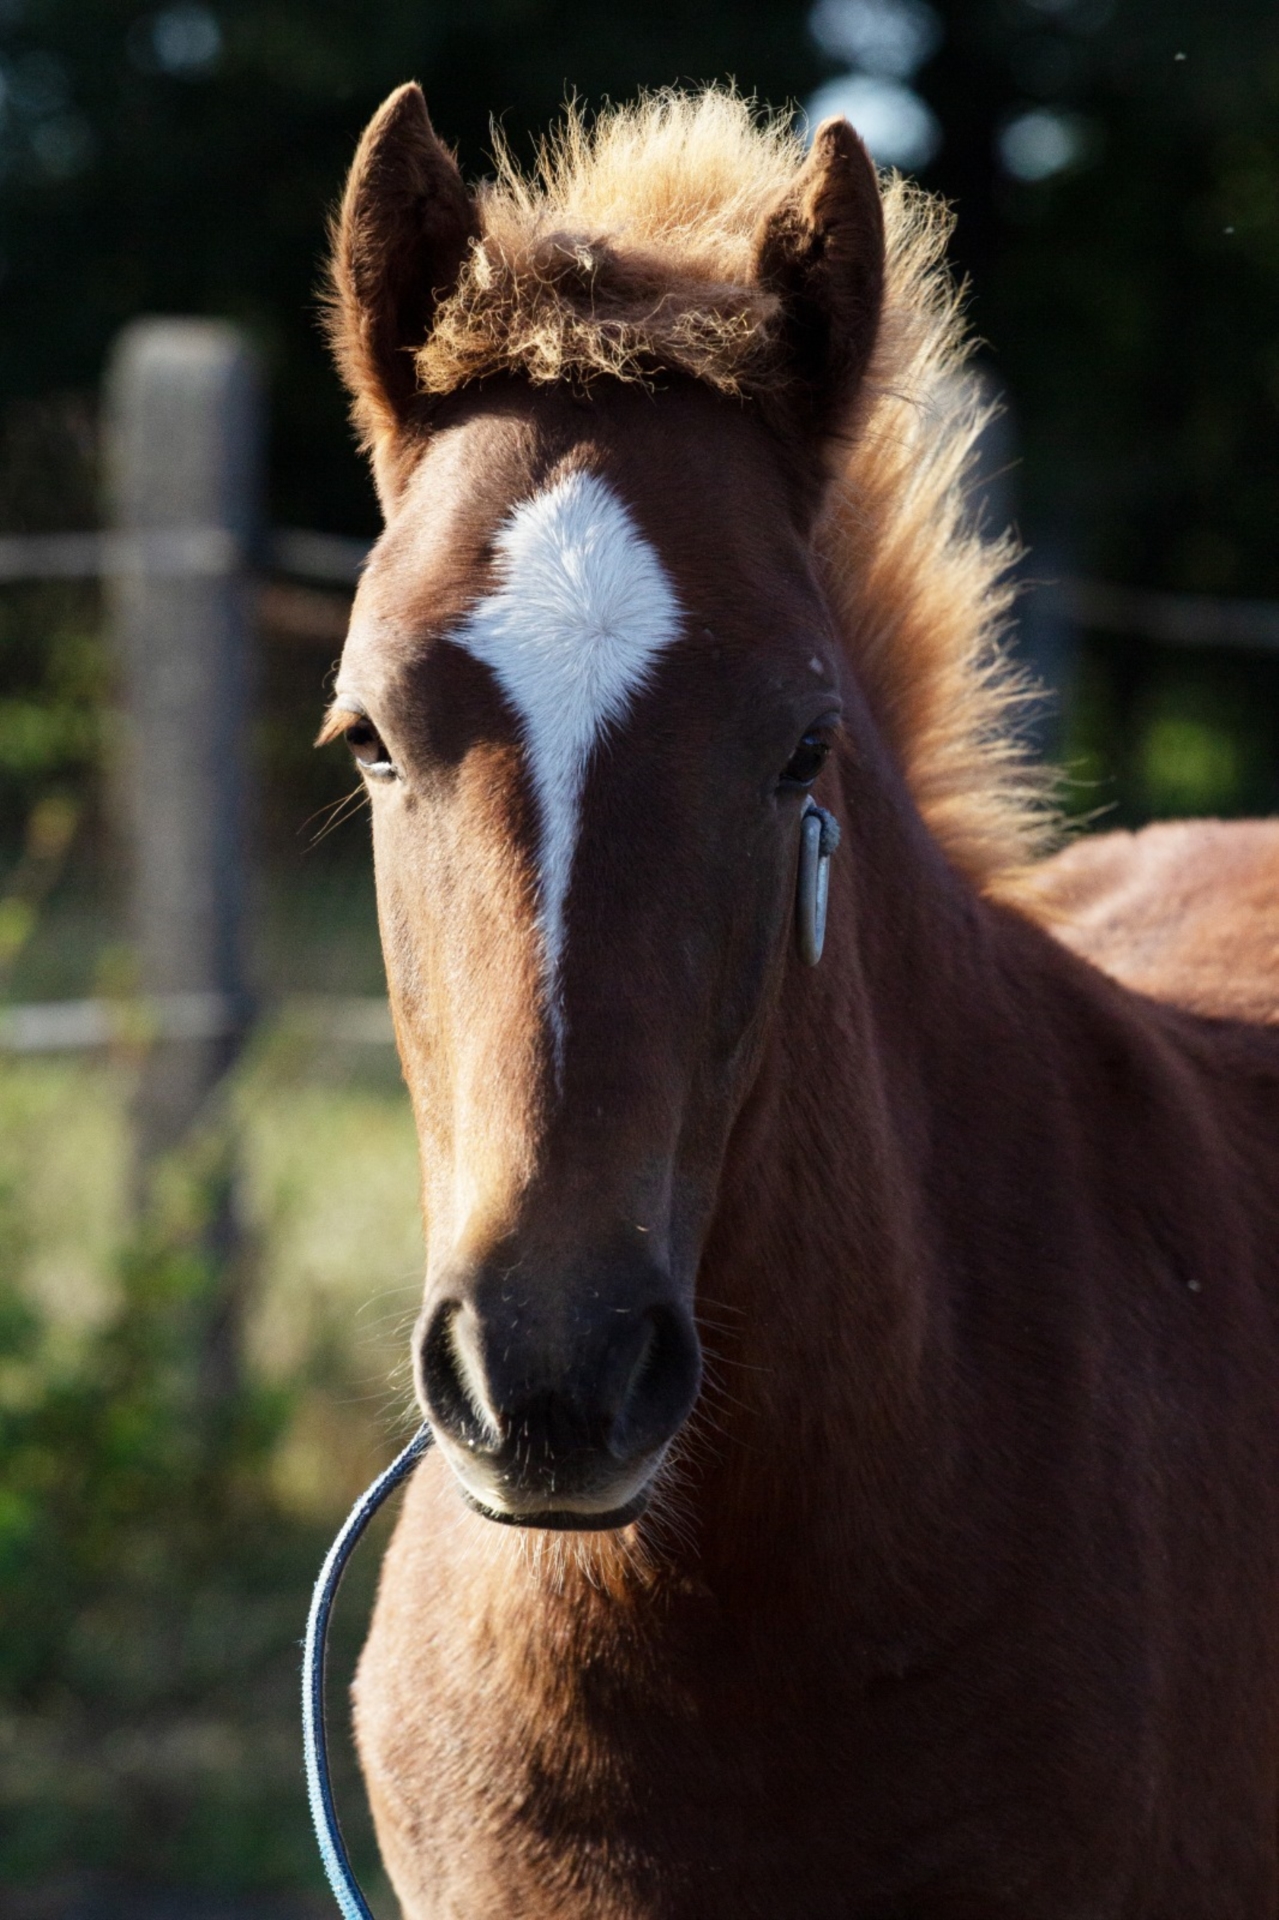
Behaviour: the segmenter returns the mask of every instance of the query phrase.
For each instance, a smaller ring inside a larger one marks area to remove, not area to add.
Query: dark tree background
[[[807,6],[784,1],[615,8],[552,0],[379,0],[234,0],[149,11],[125,0],[0,0],[4,116],[0,138],[0,401],[94,387],[112,333],[139,310],[218,312],[242,317],[268,351],[277,394],[276,511],[293,522],[371,525],[369,498],[346,451],[341,406],[317,340],[314,296],[325,219],[361,125],[390,85],[416,74],[467,168],[483,169],[491,114],[522,144],[572,87],[592,102],[649,85],[727,77],[774,104],[803,99],[836,64],[806,32]],[[1034,517],[1066,525],[1089,563],[1122,577],[1217,592],[1279,592],[1279,14],[1269,0],[940,0],[943,36],[916,83],[941,120],[943,144],[922,177],[956,201],[958,258],[973,278],[976,321],[1018,401]],[[1039,102],[1067,109],[1083,123],[1084,148],[1075,164],[1039,184],[1010,179],[996,161],[997,134],[1012,115]]]
[[[94,507],[85,450],[103,357],[117,328],[138,311],[211,312],[242,319],[265,352],[273,389],[272,510],[278,521],[360,533],[376,525],[372,494],[349,446],[342,401],[319,338],[316,295],[326,219],[362,123],[392,84],[416,74],[468,170],[483,171],[491,115],[524,150],[570,88],[593,103],[646,86],[727,78],[774,105],[801,102],[843,66],[838,19],[887,12],[924,26],[909,81],[933,112],[941,138],[920,176],[956,205],[956,260],[971,279],[973,319],[1016,415],[1016,511],[1041,567],[1149,587],[1245,597],[1279,595],[1279,14],[1272,0],[823,0],[759,0],[611,7],[570,0],[182,0],[151,10],[131,0],[0,0],[0,512],[10,527],[84,524]],[[1084,636],[1073,677],[1063,755],[1081,779],[1080,806],[1118,806],[1119,817],[1192,809],[1232,811],[1279,806],[1279,680],[1273,660],[1165,654],[1121,636]],[[0,785],[15,820],[47,782],[88,763],[94,668],[82,601],[9,593],[0,612]],[[1060,154],[1025,153],[1026,128]]]

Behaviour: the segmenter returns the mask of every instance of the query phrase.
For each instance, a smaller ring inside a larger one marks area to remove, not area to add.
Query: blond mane
[[[1055,834],[1048,782],[1026,751],[1017,726],[1029,689],[1001,648],[1013,597],[1011,535],[992,539],[973,523],[968,491],[978,438],[991,413],[968,366],[971,351],[958,290],[944,263],[951,220],[944,204],[893,174],[882,181],[889,264],[884,317],[856,437],[839,452],[818,542],[827,585],[861,683],[930,828],[953,861],[987,892],[1009,893]],[[726,393],[749,396],[770,390],[784,377],[776,338],[777,303],[754,280],[754,243],[761,217],[788,187],[804,160],[804,146],[786,120],[763,118],[731,91],[663,92],[588,120],[572,106],[525,176],[499,141],[495,179],[477,190],[482,230],[416,361],[423,389],[442,394],[486,373],[516,369],[535,382],[652,379],[664,369],[683,371]]]

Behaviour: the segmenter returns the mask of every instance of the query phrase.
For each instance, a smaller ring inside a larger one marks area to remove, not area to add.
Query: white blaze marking
[[[581,793],[596,743],[623,720],[634,695],[644,687],[654,660],[680,633],[680,608],[658,556],[609,487],[599,477],[578,471],[514,510],[495,538],[502,585],[472,609],[462,626],[448,637],[490,668],[519,717],[540,817],[539,922],[557,1069],[563,1053],[563,1014],[558,985],[564,937],[564,910],[579,831]]]

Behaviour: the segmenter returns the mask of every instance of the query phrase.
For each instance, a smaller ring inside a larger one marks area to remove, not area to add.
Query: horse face
[[[617,311],[637,336],[671,307],[653,283],[654,256],[529,226],[525,199],[470,195],[411,84],[391,95],[362,137],[334,233],[331,336],[388,517],[359,595],[330,728],[345,731],[371,790],[380,917],[393,1011],[422,1145],[429,1270],[417,1344],[418,1392],[471,1500],[492,1517],[528,1524],[605,1527],[633,1516],[698,1393],[694,1282],[728,1134],[747,1090],[788,952],[800,811],[838,720],[836,653],[808,564],[807,523],[818,504],[824,447],[849,432],[878,326],[884,263],[881,200],[873,165],[846,122],[819,128],[805,163],[761,198],[734,257],[751,287],[722,288],[726,328],[753,327],[762,380],[750,409],[700,386],[673,321],[661,393],[610,379],[550,384],[538,341],[553,309],[575,337],[601,327],[593,366],[615,367]],[[672,207],[697,194],[687,151],[672,152]],[[686,316],[720,298],[701,278]],[[509,253],[508,222],[528,228]]]
[[[466,1492],[490,1516],[529,1524],[602,1527],[633,1517],[699,1390],[694,1281],[722,1158],[789,955],[800,814],[839,724],[836,653],[770,439],[727,404],[692,389],[658,398],[621,388],[586,405],[514,387],[452,409],[423,450],[361,584],[339,677],[332,728],[342,727],[370,790],[380,919],[396,1030],[420,1130],[429,1263],[416,1349],[419,1395]]]

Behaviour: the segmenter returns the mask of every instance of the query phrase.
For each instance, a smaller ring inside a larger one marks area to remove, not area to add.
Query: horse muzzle
[[[472,1283],[462,1292],[445,1285],[442,1299],[421,1316],[417,1346],[419,1397],[469,1505],[486,1517],[506,1525],[594,1531],[624,1526],[642,1513],[660,1462],[696,1400],[702,1375],[700,1346],[689,1309],[671,1298],[671,1287],[595,1285],[546,1312],[536,1296],[511,1291],[508,1267],[497,1284]]]

